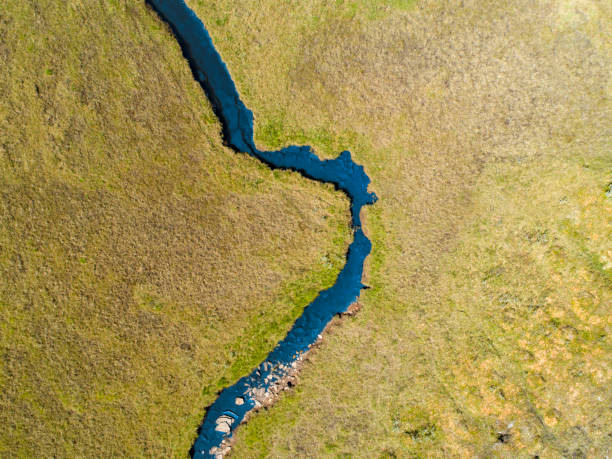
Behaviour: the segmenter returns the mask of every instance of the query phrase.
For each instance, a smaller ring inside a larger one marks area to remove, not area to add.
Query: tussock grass
[[[174,37],[143,2],[7,1],[0,7],[0,316],[0,455],[8,457],[185,457],[207,406],[213,401],[218,390],[247,373],[271,350],[315,293],[331,284],[342,264],[348,240],[348,201],[336,192],[292,173],[272,172],[254,160],[235,154],[221,146],[220,128],[201,89],[195,84]]]
[[[610,326],[612,247],[611,203],[607,193],[612,167],[611,8],[606,2],[585,0],[474,2],[418,1],[406,9],[388,2],[356,2],[190,1],[204,20],[249,106],[255,112],[257,142],[270,148],[296,141],[315,145],[321,155],[330,156],[347,147],[365,167],[381,200],[367,212],[367,229],[374,246],[362,311],[326,336],[323,346],[310,356],[297,389],[241,428],[233,452],[236,457],[516,457],[603,456],[610,453]]]

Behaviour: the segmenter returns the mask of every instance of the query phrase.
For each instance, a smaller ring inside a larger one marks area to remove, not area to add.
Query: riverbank
[[[285,391],[289,391],[295,388],[299,382],[299,375],[304,365],[308,363],[311,352],[316,352],[316,349],[324,345],[327,336],[331,333],[337,332],[341,333],[342,322],[348,318],[357,315],[363,306],[358,302],[353,302],[346,311],[338,315],[333,319],[329,323],[315,342],[310,346],[309,350],[295,360],[290,367],[286,368],[284,376],[273,385],[266,389],[253,390],[252,396],[255,400],[255,405],[253,409],[249,411],[235,428],[248,423],[250,418],[255,415],[261,410],[267,410],[274,405]],[[221,459],[231,453],[232,447],[237,440],[239,433],[239,429],[234,436],[224,439],[222,443],[217,447],[212,448],[209,452],[215,459]],[[226,422],[222,420],[219,422]]]
[[[366,168],[381,199],[366,215],[374,250],[370,258],[372,287],[359,298],[364,308],[310,358],[300,375],[300,383],[263,414],[254,416],[240,431],[232,453],[239,457],[349,456],[354,457],[534,456],[605,455],[610,448],[605,425],[609,425],[610,345],[609,229],[610,135],[610,8],[602,1],[447,2],[423,0],[404,10],[391,1],[345,2],[306,1],[283,3],[214,0],[205,4],[190,3],[202,17],[210,17],[210,30],[248,106],[255,112],[257,144],[269,149],[298,139],[330,158],[340,143]]]
[[[350,237],[349,202],[342,194],[289,172],[271,171],[253,158],[239,156],[221,143],[221,127],[200,87],[196,84],[174,38],[144,2],[107,2],[13,1],[3,2],[0,23],[0,209],[0,455],[14,457],[183,457],[190,449],[205,406],[210,405],[220,390],[258,366],[320,290],[330,287],[343,265]]]
[[[361,228],[361,211],[363,206],[373,204],[377,199],[375,194],[368,191],[370,180],[363,167],[354,162],[349,151],[343,151],[334,159],[321,159],[307,146],[289,146],[276,151],[260,150],[255,146],[253,135],[253,114],[242,102],[233,81],[204,24],[183,0],[148,0],[148,2],[169,26],[179,42],[195,78],[201,85],[222,125],[224,141],[238,153],[246,153],[260,160],[272,169],[291,170],[318,182],[332,184],[350,198],[353,239],[349,246],[345,264],[333,285],[320,293],[303,311],[285,337],[256,369],[222,391],[217,399],[208,409],[192,451],[192,457],[208,457],[216,455],[225,441],[251,410],[257,407],[260,398],[281,383],[293,366],[318,338],[334,315],[345,311],[360,296],[365,260],[371,251],[371,244]]]

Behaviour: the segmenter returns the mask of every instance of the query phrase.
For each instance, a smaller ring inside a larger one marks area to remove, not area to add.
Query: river
[[[351,223],[353,230],[353,240],[349,247],[345,264],[332,287],[322,291],[305,309],[286,336],[257,368],[220,393],[217,399],[208,409],[191,452],[193,458],[205,458],[217,456],[248,412],[259,406],[262,398],[271,388],[283,383],[285,378],[292,372],[303,355],[317,339],[331,319],[336,315],[344,312],[358,298],[363,287],[362,280],[364,263],[371,250],[371,243],[362,230],[360,212],[364,205],[373,204],[377,199],[374,193],[368,192],[369,179],[362,166],[355,163],[347,150],[334,159],[325,161],[317,157],[310,146],[289,146],[277,151],[263,151],[256,148],[253,137],[253,114],[242,102],[228,70],[203,23],[183,0],[145,0],[170,27],[179,43],[196,79],[202,87],[222,125],[224,142],[236,152],[252,155],[273,169],[286,169],[295,171],[310,179],[331,184],[348,195],[351,202]]]

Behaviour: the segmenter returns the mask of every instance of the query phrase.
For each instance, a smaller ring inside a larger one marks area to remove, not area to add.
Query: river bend
[[[267,164],[271,169],[286,169],[295,171],[310,179],[332,184],[350,198],[353,240],[349,247],[346,262],[332,287],[322,291],[305,309],[286,336],[257,368],[220,393],[217,399],[208,409],[191,452],[193,458],[215,457],[220,451],[220,446],[229,438],[248,412],[259,405],[258,396],[283,380],[313,343],[335,315],[345,312],[358,297],[363,286],[362,281],[364,262],[371,250],[371,244],[361,228],[360,211],[364,205],[373,204],[376,200],[375,194],[368,192],[369,179],[362,166],[355,163],[347,150],[334,159],[325,161],[317,157],[310,146],[289,146],[277,151],[262,151],[255,146],[253,135],[253,114],[242,102],[227,68],[215,47],[205,26],[183,0],[146,0],[164,21],[168,23],[178,41],[196,79],[202,87],[222,125],[224,142],[237,152],[248,154]]]

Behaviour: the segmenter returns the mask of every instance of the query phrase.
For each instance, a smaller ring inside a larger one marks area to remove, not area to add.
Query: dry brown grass
[[[144,2],[60,2],[50,1],[5,1],[0,9],[0,324],[0,457],[161,457],[186,456],[206,407],[215,397],[216,391],[249,371],[282,337],[300,310],[321,288],[330,285],[343,261],[348,235],[348,202],[335,191],[288,173],[273,173],[253,159],[237,155],[221,146],[220,128],[203,93],[195,83],[174,39]]]
[[[462,2],[420,1],[407,10],[394,9],[383,2],[267,1],[193,2],[256,116],[257,141],[270,147],[290,142],[309,142],[327,157],[346,147],[352,150],[372,178],[380,202],[367,212],[367,225],[374,244],[369,283],[375,287],[364,295],[362,312],[331,335],[311,359],[295,392],[239,430],[235,457],[354,457],[579,456],[601,457],[610,453],[610,332],[611,204],[605,193],[612,168],[612,91],[611,66],[612,9],[604,1]]]

